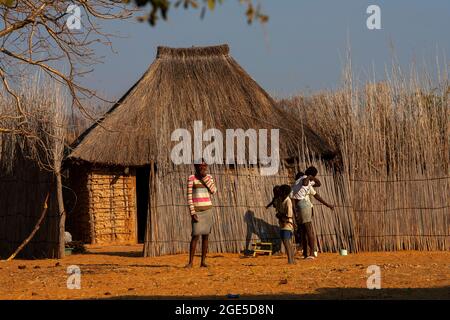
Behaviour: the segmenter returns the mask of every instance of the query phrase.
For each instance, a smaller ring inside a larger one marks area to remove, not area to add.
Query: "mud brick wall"
[[[135,187],[135,175],[124,176],[123,172],[118,171],[114,172],[105,170],[93,170],[88,176],[87,186],[90,194],[89,209],[90,214],[93,224],[94,243],[102,244],[105,243],[136,243],[136,228]]]
[[[90,169],[77,170],[77,182],[73,183],[76,188],[77,198],[78,196],[77,205],[69,225],[73,227],[73,236],[74,240],[81,240],[87,243],[100,244],[129,244],[136,243],[136,185],[135,174],[132,169],[129,175],[123,174],[123,169],[97,168]]]

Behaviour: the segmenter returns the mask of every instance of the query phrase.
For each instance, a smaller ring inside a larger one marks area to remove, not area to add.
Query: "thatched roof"
[[[69,157],[94,163],[133,166],[144,165],[154,161],[165,163],[170,162],[170,151],[176,143],[171,141],[171,133],[178,128],[185,128],[192,132],[194,120],[203,120],[203,129],[216,128],[225,133],[225,129],[267,129],[280,128],[280,153],[283,159],[297,154],[303,136],[314,153],[322,154],[329,151],[317,135],[301,126],[277,106],[274,101],[242,68],[230,55],[228,45],[209,47],[176,48],[158,47],[156,59],[142,77],[105,115],[102,119],[81,135]]]

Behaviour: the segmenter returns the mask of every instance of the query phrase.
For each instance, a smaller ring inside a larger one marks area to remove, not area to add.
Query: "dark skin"
[[[334,206],[330,204],[329,204],[324,200],[321,198],[319,194],[315,194],[317,195],[314,195],[315,200],[316,199],[320,202],[326,206],[331,210],[334,210]]]
[[[307,186],[311,180],[312,181],[316,183],[315,184],[314,187],[316,188],[321,186],[321,184],[320,180],[315,177],[317,176],[309,175],[307,178],[303,179],[302,184],[303,186]],[[293,207],[295,208],[298,201],[299,200],[293,199],[292,198]],[[320,201],[319,199],[318,201]]]
[[[309,174],[304,180],[303,178],[302,184],[303,186],[307,186],[311,181],[314,181],[314,188],[319,187],[321,186],[321,182],[316,178],[316,174]],[[326,202],[325,200],[320,197],[321,196],[317,194],[313,196],[317,199],[317,200],[325,205],[332,210],[334,210],[334,207]],[[299,201],[296,199],[292,199],[294,209]],[[314,216],[314,208],[311,208],[311,214],[313,218]],[[308,170],[309,169],[305,170],[308,171]]]
[[[303,186],[307,186],[308,185],[310,181],[315,181],[316,185],[315,184],[315,188],[318,182],[319,185],[317,186],[320,186],[320,184],[319,180],[312,176],[309,176],[304,179],[303,178],[302,184]],[[320,195],[316,193],[314,196],[314,198],[332,210],[334,210],[334,206],[326,202]],[[299,200],[293,199],[292,200],[293,204],[294,208],[295,208],[298,201]],[[312,214],[313,216],[313,213]]]
[[[321,182],[314,176],[309,176],[309,180],[312,181],[316,182],[315,183],[314,187],[317,188],[315,187],[319,187],[321,186]]]
[[[190,244],[189,262],[186,266],[186,268],[192,268],[194,258],[196,249],[200,236],[192,236]],[[202,246],[201,267],[207,267],[206,261],[206,257],[208,248],[208,235],[202,235]],[[201,180],[206,177],[207,173],[207,165],[195,165],[195,175],[197,179]],[[195,223],[199,222],[197,214],[193,214],[191,217],[193,222]]]
[[[267,210],[269,207],[274,206],[274,203],[275,201],[278,196],[279,190],[279,186],[275,186],[273,190],[274,195],[272,200],[266,207]]]
[[[186,268],[192,268],[195,252],[200,236],[192,236],[190,244],[190,249],[189,262],[186,266]],[[201,267],[206,267],[208,266],[205,261],[206,261],[206,257],[208,248],[208,235],[202,235],[202,248]]]
[[[317,192],[314,196],[315,200],[316,199],[323,204],[332,210],[334,210],[334,206],[330,204],[328,204],[324,199],[323,200]],[[317,183],[316,181],[318,181],[315,177],[311,176],[306,177],[308,178],[303,179],[303,183],[302,184],[303,186],[307,186],[308,185],[310,181],[315,181]],[[319,183],[320,185],[320,182]]]

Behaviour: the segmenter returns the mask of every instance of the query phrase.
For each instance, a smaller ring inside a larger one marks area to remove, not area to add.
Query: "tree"
[[[89,113],[83,106],[83,99],[97,97],[96,93],[78,83],[80,77],[91,70],[93,65],[99,61],[93,49],[94,44],[101,43],[107,46],[111,45],[110,35],[100,29],[97,21],[108,19],[129,19],[134,11],[121,1],[99,0],[92,1],[84,0],[71,1],[29,0],[0,0],[0,97],[3,102],[12,100],[11,103],[4,103],[0,115],[0,134],[18,137],[23,141],[28,141],[34,146],[39,146],[39,151],[33,160],[44,170],[51,170],[56,175],[60,225],[60,240],[59,257],[64,256],[64,235],[65,213],[62,195],[61,166],[64,144],[64,129],[61,121],[52,116],[53,111],[57,112],[57,105],[53,104],[54,110],[47,110],[46,114],[40,115],[38,110],[33,109],[23,90],[23,86],[37,71],[42,72],[56,84],[61,84],[71,98],[72,104],[89,117]],[[36,135],[35,126],[36,121],[43,125],[50,120],[59,122],[51,127],[56,130],[42,130]],[[77,18],[81,12],[84,16],[82,30],[77,30],[70,25],[70,17]],[[52,90],[51,86],[32,88],[41,91],[45,97],[45,90]],[[42,153],[48,158],[43,161],[38,157]]]
[[[100,43],[111,48],[113,35],[107,33],[99,27],[100,20],[119,19],[123,20],[131,18],[142,7],[148,4],[153,8],[147,18],[141,16],[141,21],[146,19],[154,26],[159,16],[166,19],[170,7],[198,8],[202,3],[202,17],[207,9],[212,10],[224,0],[63,0],[0,0],[0,94],[6,93],[14,97],[16,112],[16,116],[20,118],[19,125],[13,133],[27,134],[23,129],[28,117],[22,106],[20,96],[15,93],[14,86],[20,79],[29,75],[32,69],[38,69],[43,71],[56,81],[63,84],[68,90],[72,99],[72,104],[80,109],[82,113],[92,119],[89,113],[83,106],[82,99],[99,98],[95,92],[83,86],[79,82],[80,77],[91,71],[94,65],[100,61],[93,48],[94,44]],[[238,0],[247,6],[246,16],[249,23],[256,19],[263,23],[267,21],[268,17],[262,14],[259,6],[254,7],[253,0]],[[0,115],[0,133],[13,132],[2,125],[2,119]],[[83,19],[82,28],[77,30],[76,25],[81,15]],[[131,5],[132,1],[136,6]]]
[[[90,1],[84,0],[71,1],[27,0],[0,0],[4,3],[0,5],[0,78],[4,91],[15,98],[16,117],[22,118],[20,124],[26,124],[28,117],[22,106],[20,96],[15,93],[14,86],[25,76],[29,75],[33,69],[38,69],[46,73],[54,80],[63,84],[70,92],[73,104],[85,112],[81,99],[96,96],[94,92],[82,86],[78,81],[81,76],[92,70],[92,66],[99,60],[92,48],[93,44],[100,43],[111,47],[111,35],[101,30],[98,24],[98,20],[107,19],[129,19],[134,11],[119,1],[101,0]],[[77,30],[70,27],[68,18],[75,12],[68,12],[69,4],[75,5],[85,17],[82,30]],[[7,131],[0,124],[1,132]],[[18,126],[17,131],[20,132],[22,126]]]
[[[172,5],[176,8],[182,5],[186,9],[192,8],[196,9],[201,6],[201,12],[200,16],[203,18],[207,9],[213,11],[217,3],[222,4],[224,0],[173,0],[175,1],[167,0],[134,0],[134,2],[139,8],[150,4],[151,8],[151,12],[146,17],[142,17],[141,20],[147,20],[152,26],[156,25],[157,20],[160,15],[166,21],[170,6]],[[263,14],[259,5],[255,7],[252,0],[239,0],[240,3],[244,3],[247,7],[246,14],[248,23],[251,24],[255,19],[263,23],[268,22],[268,15]],[[126,3],[130,3],[133,0],[122,0]]]
[[[55,82],[60,84],[69,94],[73,108],[77,108],[91,120],[96,120],[84,106],[84,100],[94,98],[103,99],[90,89],[80,84],[80,77],[91,71],[94,65],[100,61],[93,48],[94,45],[99,43],[112,48],[112,35],[102,30],[99,25],[102,20],[125,20],[130,18],[145,5],[149,4],[152,8],[150,13],[146,19],[154,26],[159,15],[165,20],[171,4],[178,8],[182,3],[185,8],[197,8],[199,0],[132,0],[136,6],[132,5],[128,0],[0,0],[0,98],[7,96],[14,101],[5,104],[5,109],[0,114],[0,135],[15,135],[32,140],[36,145],[48,146],[46,139],[55,138],[49,132],[46,137],[38,136],[32,128],[36,118],[36,113],[24,104],[24,96],[20,89],[20,84],[28,80],[33,71],[43,72]],[[61,221],[61,239],[63,239],[65,215],[62,198],[61,161],[62,149],[54,149],[54,158],[60,161],[51,167],[58,180],[58,198]],[[259,7],[254,8],[252,0],[239,0],[248,6],[246,14],[249,24],[255,19],[265,22],[268,18],[261,14]],[[207,9],[213,10],[217,2],[222,4],[223,0],[203,0],[202,17]],[[63,243],[60,249],[63,256],[64,247]],[[47,86],[41,90],[51,90]],[[83,24],[79,23],[83,16]]]

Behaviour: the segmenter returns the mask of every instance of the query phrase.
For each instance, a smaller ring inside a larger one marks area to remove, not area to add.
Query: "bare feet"
[[[188,269],[192,268],[192,263],[189,263],[184,267]]]
[[[201,267],[205,267],[205,268],[209,266],[205,263],[203,261],[200,266]]]

